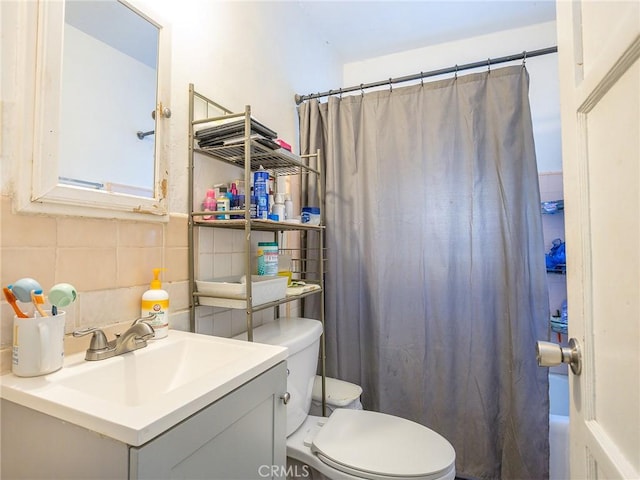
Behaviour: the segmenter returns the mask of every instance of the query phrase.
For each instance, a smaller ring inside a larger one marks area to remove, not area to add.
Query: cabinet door
[[[1,458],[0,465],[0,479],[28,479],[104,480],[125,478],[127,473],[127,445],[121,442],[71,423],[3,399],[0,402],[0,424],[1,428],[0,443]]]
[[[286,412],[284,403],[280,397],[286,390],[286,366],[283,362],[209,406],[142,447],[130,447],[130,479],[186,478],[193,479],[264,479],[280,475],[284,472],[286,463]]]

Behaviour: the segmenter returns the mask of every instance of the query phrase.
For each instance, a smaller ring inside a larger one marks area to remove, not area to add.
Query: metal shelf
[[[279,222],[267,220],[250,219],[250,230],[257,231],[277,232],[280,231],[322,231],[325,227],[323,226],[289,222]],[[224,228],[235,229],[246,229],[246,219],[231,219],[227,220],[221,219],[217,219],[205,220],[198,218],[204,215],[212,215],[212,212],[193,212],[194,221],[197,226],[204,227]],[[232,209],[231,214],[241,214],[241,211],[233,211]]]
[[[241,210],[230,210],[224,214],[236,217],[228,220],[215,218],[206,220],[202,217],[220,214],[213,212],[194,211],[194,167],[196,160],[203,161],[203,156],[240,168],[244,171],[245,197],[247,204],[250,197],[248,193],[252,173],[262,167],[274,176],[295,175],[315,175],[317,197],[321,204],[324,197],[324,176],[320,152],[306,155],[296,155],[284,149],[273,149],[252,138],[251,108],[247,105],[243,113],[235,113],[197,92],[191,83],[189,89],[189,117],[188,198],[190,203],[188,228],[189,272],[190,328],[195,332],[195,309],[200,306],[199,297],[221,298],[197,291],[195,277],[197,253],[195,249],[194,231],[199,228],[216,228],[244,230],[244,257],[245,263],[244,274],[249,275],[255,271],[251,250],[251,236],[253,231],[274,232],[274,238],[281,231],[300,231],[302,235],[315,232],[318,236],[318,258],[300,258],[305,265],[302,270],[304,281],[313,280],[307,276],[306,264],[316,261],[317,271],[312,272],[314,283],[320,284],[320,289],[291,296],[275,301],[255,306],[251,305],[253,282],[246,282],[246,300],[242,308],[246,311],[248,341],[253,341],[253,313],[315,295],[320,295],[319,314],[323,329],[325,324],[324,293],[324,240],[325,226],[254,219],[250,218],[250,210],[245,207]],[[244,118],[244,135],[238,143],[212,147],[199,147],[193,127],[231,118]],[[323,411],[326,411],[325,372],[325,335],[322,334],[320,346],[320,368],[322,376]],[[195,120],[195,100],[203,103],[206,118]]]
[[[290,295],[282,299],[277,300],[250,307],[251,312],[255,312],[275,307],[294,301],[302,299],[309,296],[318,294],[323,293],[323,289],[322,288],[307,292],[297,295]],[[201,292],[194,292],[194,297],[220,298],[223,299],[226,297],[221,297]],[[238,301],[244,304],[242,308],[247,308],[246,300],[240,300]],[[229,299],[232,300],[238,300],[236,299]]]
[[[273,150],[261,144],[254,140],[249,140],[250,144],[250,168],[252,171],[260,168],[261,166],[275,176],[292,175],[297,175],[306,171],[320,174],[318,170],[304,163],[303,159],[311,156],[305,156],[301,157],[290,152],[284,149]],[[224,162],[240,168],[244,168],[245,164],[246,149],[244,144],[236,144],[238,145],[198,148],[194,148],[194,152],[209,156]]]

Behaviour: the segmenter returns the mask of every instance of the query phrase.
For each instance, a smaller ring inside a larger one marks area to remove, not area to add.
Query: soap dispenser
[[[150,289],[143,294],[141,302],[141,317],[146,317],[155,314],[156,316],[154,320],[150,322],[155,332],[154,340],[166,337],[168,333],[169,301],[169,295],[166,291],[162,289],[162,284],[159,278],[160,271],[165,269],[158,268],[154,268],[153,273],[154,277],[150,284]]]

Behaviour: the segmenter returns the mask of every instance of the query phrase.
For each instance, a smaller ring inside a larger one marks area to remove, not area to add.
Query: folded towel
[[[297,282],[286,288],[286,295],[289,296],[301,295],[301,294],[317,290],[320,290],[320,286],[316,284],[306,284],[303,282]]]

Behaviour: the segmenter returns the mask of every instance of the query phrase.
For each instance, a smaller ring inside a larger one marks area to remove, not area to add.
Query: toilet
[[[325,377],[326,416],[329,416],[335,409],[340,408],[362,410],[363,407],[360,401],[360,397],[362,393],[362,388],[358,385],[330,377]],[[322,412],[322,376],[316,375],[312,392],[312,399],[310,411],[310,415],[324,416]]]
[[[288,372],[287,387],[290,397],[287,407],[287,458],[304,467],[304,474],[310,466],[314,479],[319,476],[335,480],[396,480],[401,479],[424,480],[453,480],[455,476],[455,451],[449,442],[439,434],[417,423],[398,417],[359,408],[360,387],[348,383],[336,385],[348,388],[348,395],[337,395],[338,401],[350,408],[333,408],[329,417],[309,415],[316,383],[316,399],[318,394],[316,371],[322,325],[319,321],[305,318],[281,318],[253,329],[253,341],[287,347],[289,351],[287,362]],[[327,383],[327,392],[333,385],[334,378]],[[246,339],[246,333],[234,338]],[[356,391],[358,400],[352,398]]]

